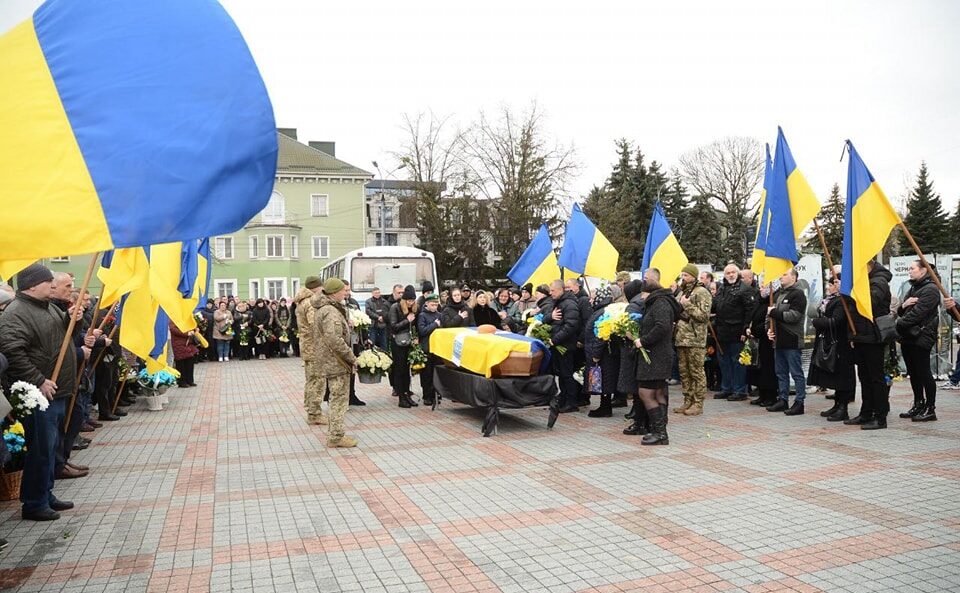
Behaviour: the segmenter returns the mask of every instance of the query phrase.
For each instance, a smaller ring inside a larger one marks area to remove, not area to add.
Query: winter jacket
[[[213,330],[212,335],[214,339],[221,340],[231,340],[232,336],[227,335],[224,333],[228,327],[232,326],[234,321],[234,315],[229,311],[220,311],[219,309],[214,312],[213,319]],[[235,327],[233,331],[237,331]]]
[[[706,344],[707,330],[713,298],[709,291],[698,282],[697,282],[689,287],[681,286],[681,293],[691,299],[685,305],[681,305],[682,312],[676,327],[675,342],[676,347],[691,347],[704,348]]]
[[[725,278],[718,288],[717,296],[712,300],[712,308],[715,315],[714,322],[714,327],[722,344],[740,341],[751,321],[751,317],[757,297],[757,291],[752,286],[745,284],[739,278],[732,284],[728,283]]]
[[[473,307],[473,314],[474,320],[477,326],[488,324],[500,329],[501,323],[500,317],[492,307],[483,305],[477,305]]]
[[[310,338],[316,350],[316,360],[319,366],[319,372],[326,377],[333,377],[352,374],[354,365],[356,361],[353,351],[348,342],[349,332],[344,306],[321,293],[313,296],[310,301],[310,305],[314,310],[314,322]]]
[[[266,306],[262,307],[264,308],[256,307],[252,308],[252,322],[251,337],[255,336],[260,326],[262,325],[265,333],[270,331],[272,324],[272,315],[270,309]]]
[[[838,294],[832,297],[827,296],[818,311],[818,315],[810,320],[816,331],[814,350],[816,352],[821,343],[826,344],[837,341],[837,355],[835,368],[832,373],[812,363],[811,362],[808,374],[808,384],[839,390],[854,390],[856,386],[855,364],[853,351],[848,336],[848,321],[841,300],[849,298]],[[847,300],[848,308],[856,307],[852,300]]]
[[[803,343],[804,333],[804,324],[807,301],[806,294],[795,285],[788,288],[781,287],[774,295],[774,309],[769,312],[768,316],[775,321],[775,334],[774,347],[781,349],[800,349]]]
[[[619,353],[620,359],[619,374],[617,386],[617,390],[621,393],[628,394],[633,394],[637,393],[636,372],[637,350],[632,342],[628,340],[619,340]],[[629,313],[638,313],[642,315],[645,309],[645,302],[639,294],[629,301],[626,310]]]
[[[417,327],[411,324],[402,310],[400,301],[391,306],[388,316],[388,325],[391,337],[394,337],[404,332],[411,331],[411,336]]]
[[[649,363],[638,351],[636,361],[636,377],[637,381],[666,380],[672,376],[674,353],[673,344],[674,324],[679,318],[681,309],[670,290],[665,288],[660,288],[650,293],[645,300],[643,317],[639,322],[641,347],[645,349],[650,359]]]
[[[873,321],[861,315],[855,306],[849,307],[856,331],[856,335],[851,338],[855,343],[880,343],[880,336],[875,323],[876,318],[891,314],[891,293],[888,282],[892,279],[892,274],[885,268],[878,263],[874,263],[873,268],[868,274]]]
[[[390,309],[390,305],[385,298],[381,297],[368,299],[365,304],[365,312],[370,318],[372,323],[371,327],[381,329],[386,328],[387,318]],[[382,321],[377,320],[382,317]]]
[[[310,305],[310,301],[315,294],[312,290],[302,287],[293,298],[296,308],[296,317],[299,335],[303,338],[300,342],[301,357],[306,361],[317,361],[317,353],[312,336],[314,329],[316,309]]]
[[[171,336],[171,344],[173,351],[174,359],[179,361],[189,359],[198,354],[198,349],[192,337],[183,332],[171,321],[169,324],[169,328]]]
[[[619,349],[621,340],[617,337],[609,341],[604,341],[598,338],[593,331],[594,324],[604,312],[604,308],[612,302],[611,298],[606,298],[595,303],[593,312],[586,325],[583,334],[583,341],[587,365],[599,365],[601,370],[603,394],[611,394],[617,391],[617,387],[620,362],[620,356]]]
[[[440,321],[442,324],[440,311],[433,312],[423,309],[417,318],[417,332],[419,340],[419,344],[424,351],[429,353],[429,339],[430,335],[433,331],[442,326],[436,322]]]
[[[575,297],[578,304],[580,315],[581,325],[585,324],[588,319],[592,316],[594,310],[587,293],[585,289],[581,288],[579,293]],[[582,344],[582,336],[578,339]]]
[[[568,347],[575,347],[577,342],[581,339],[582,325],[586,320],[581,321],[579,302],[570,291],[565,291],[544,314],[543,323],[550,325],[551,339],[554,344]],[[551,313],[557,309],[561,311],[561,320],[554,320]]]
[[[475,326],[472,309],[468,307],[466,302],[461,300],[458,304],[449,299],[441,314],[442,327],[446,328],[457,327],[466,327]],[[468,315],[465,319],[460,316],[460,311],[467,311]]]
[[[22,380],[39,387],[47,378],[51,378],[70,319],[52,303],[39,300],[22,293],[18,293],[0,316],[0,350],[8,359],[7,380],[11,383]],[[74,350],[70,349],[65,357],[58,377],[52,379],[57,385],[56,399],[71,397],[76,384],[77,368],[77,358]]]
[[[517,332],[521,325],[520,313],[516,303],[510,300],[506,305],[502,305],[499,300],[495,300],[491,307],[499,314],[501,311],[506,312],[506,318],[500,319],[496,325],[500,330],[505,323],[509,327],[509,331]]]
[[[917,281],[910,280],[911,287],[904,300],[913,297],[918,297],[918,302],[911,307],[905,308],[901,305],[897,312],[899,316],[896,323],[897,330],[902,344],[910,344],[929,350],[936,344],[939,322],[938,310],[940,303],[940,292],[929,275]]]

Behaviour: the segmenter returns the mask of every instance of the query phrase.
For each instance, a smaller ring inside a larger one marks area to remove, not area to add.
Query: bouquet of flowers
[[[176,383],[176,376],[168,370],[164,369],[152,374],[143,368],[138,375],[138,382],[144,387],[150,389],[159,390],[160,387],[168,387]]]
[[[49,405],[49,401],[36,386],[24,381],[17,381],[11,386],[9,398],[9,402],[13,409],[13,414],[15,418],[22,419],[31,414],[36,408],[40,411],[45,411]]]
[[[250,345],[250,331],[247,323],[241,324],[241,326],[239,337],[240,345],[245,347]],[[231,331],[231,335],[233,335]]]
[[[543,323],[543,314],[536,314],[527,319],[528,327],[525,336],[530,337],[540,340],[549,347],[555,348],[560,355],[564,355],[568,349],[564,346],[552,344],[549,326]]]
[[[27,449],[25,441],[24,426],[18,421],[3,431],[3,441],[11,457],[3,469],[8,472],[12,472],[22,470],[25,454]]]
[[[287,329],[280,329],[279,332],[278,340],[282,343],[287,344],[285,343],[289,343],[290,340],[288,336],[288,332]]]
[[[749,367],[754,366],[758,349],[758,343],[752,339],[748,339],[745,343],[739,355],[739,362],[742,366]]]
[[[639,323],[642,318],[641,313],[627,312],[625,304],[615,303],[608,306],[595,325],[594,330],[596,336],[607,340],[614,336],[620,337],[632,342],[639,336]],[[645,348],[640,348],[639,351],[645,362],[650,363],[649,354]]]
[[[227,328],[222,332],[222,334],[227,336],[231,336],[235,335],[235,332],[231,323],[225,327]]]
[[[120,380],[127,382],[136,380],[138,377],[136,370],[130,367],[126,360],[122,357],[120,357],[118,363],[119,376]]]
[[[364,312],[357,309],[348,308],[347,311],[348,315],[348,319],[355,330],[360,330],[367,329],[371,326],[372,322],[369,316]]]
[[[594,324],[593,330],[595,336],[604,341],[609,341],[614,335],[614,328],[617,321],[627,314],[626,311],[627,303],[614,303],[605,307],[604,311]]]
[[[427,361],[427,356],[419,344],[417,344],[412,346],[408,355],[408,361],[410,365],[411,372],[415,375],[425,368]]]
[[[386,374],[392,366],[392,360],[388,354],[379,348],[365,349],[357,358],[357,362],[358,370],[369,374],[381,376]]]
[[[197,331],[200,333],[205,333],[207,328],[207,319],[198,311],[194,313],[194,318],[196,322],[197,326]]]

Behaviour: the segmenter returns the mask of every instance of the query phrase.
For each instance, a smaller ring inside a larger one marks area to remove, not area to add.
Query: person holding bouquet
[[[233,327],[234,319],[234,315],[228,310],[226,302],[221,300],[213,317],[213,331],[212,336],[215,341],[218,359],[219,362],[229,361],[231,341],[234,339],[234,331]]]

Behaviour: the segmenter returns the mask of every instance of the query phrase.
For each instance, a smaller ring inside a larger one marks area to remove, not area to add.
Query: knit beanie
[[[413,285],[407,285],[404,289],[401,298],[404,300],[413,300],[417,299],[415,289]]]
[[[304,286],[308,289],[312,290],[322,285],[321,279],[317,276],[308,276],[305,281]]]
[[[323,290],[324,294],[331,295],[336,293],[343,289],[345,286],[344,282],[340,278],[332,277],[323,282]]]
[[[699,274],[699,269],[693,264],[689,263],[683,267],[682,272],[686,273],[695,278],[697,278]]]
[[[643,290],[643,281],[638,279],[634,279],[625,284],[624,289],[624,294],[628,301],[633,299],[636,295],[640,294]]]
[[[17,290],[24,291],[34,287],[45,282],[49,282],[53,280],[53,274],[48,268],[38,263],[34,263],[22,270],[16,275],[17,283]]]

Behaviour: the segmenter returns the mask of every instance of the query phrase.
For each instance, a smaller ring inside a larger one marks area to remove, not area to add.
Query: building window
[[[70,261],[70,256],[57,256],[59,257],[54,257],[50,259],[51,263],[69,263]]]
[[[297,235],[291,235],[290,240],[290,255],[292,259],[299,259],[299,239]]]
[[[236,286],[238,281],[234,280],[214,280],[214,285],[216,288],[216,293],[217,297],[233,297],[237,296]]]
[[[295,295],[299,292],[300,288],[300,278],[292,278],[291,281],[291,295]]]
[[[378,204],[376,207],[378,213],[377,216],[377,228],[395,228],[394,221],[393,207],[386,206],[381,209]]]
[[[285,293],[285,289],[286,279],[273,279],[267,278],[265,280],[267,293],[266,297],[270,300],[278,300],[286,296]]]
[[[283,235],[266,235],[266,256],[269,258],[279,258],[283,257]]]
[[[386,243],[383,242],[382,238],[382,234],[378,232],[376,235],[376,246],[398,246],[398,233],[386,233]]]
[[[326,194],[311,194],[311,216],[316,217],[329,216],[329,196]]]
[[[271,196],[267,205],[261,213],[261,217],[263,224],[284,224],[284,197],[278,192],[274,191]]]
[[[261,298],[260,281],[258,280],[249,280],[249,299],[257,299]]]
[[[233,249],[233,237],[217,237],[215,244],[215,254],[218,259],[229,260],[234,258]]]
[[[259,258],[259,238],[257,235],[253,235],[248,239],[250,240],[249,247],[249,255],[250,259],[255,259]]]
[[[325,236],[314,236],[312,239],[312,255],[314,259],[329,258],[329,237]]]

